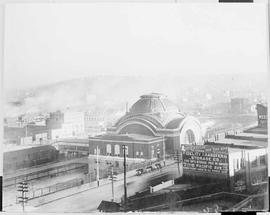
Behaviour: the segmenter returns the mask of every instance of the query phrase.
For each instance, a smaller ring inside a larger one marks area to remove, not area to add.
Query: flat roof
[[[241,133],[237,134],[230,134],[225,137],[231,139],[236,139],[252,141],[260,141],[267,142],[268,140],[268,135],[266,134],[249,133],[248,133]]]
[[[73,143],[89,143],[89,139],[87,138],[62,138],[64,139],[60,138],[62,139],[57,139],[56,143],[62,142]]]
[[[222,139],[214,141],[214,143],[228,145],[228,147],[230,147],[229,145],[232,144],[230,145],[239,146],[245,146],[262,147],[267,147],[268,145],[268,143],[263,141],[249,140],[236,139],[230,138],[226,138]]]
[[[242,132],[244,133],[235,134],[237,135],[233,135],[231,136],[236,136],[243,137],[241,136],[245,137],[249,137],[260,138],[264,139],[262,138],[268,138],[268,135],[266,134],[252,133]]]
[[[35,145],[37,144],[29,145],[18,145],[8,144],[10,145],[3,144],[3,152],[6,152],[17,151],[25,149],[39,147],[43,145]]]
[[[268,128],[261,127],[255,126],[257,127],[253,127],[245,130],[244,133],[249,133],[264,134],[268,134]]]

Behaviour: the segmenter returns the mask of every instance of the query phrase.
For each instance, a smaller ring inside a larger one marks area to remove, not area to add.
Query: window
[[[143,156],[143,152],[141,152],[141,156]]]
[[[112,145],[108,144],[106,146],[106,153],[111,155],[111,146]]]
[[[137,150],[136,155],[137,156],[139,156],[139,152]]]
[[[115,145],[115,150],[114,151],[115,155],[119,156],[120,154],[120,146],[119,145]]]
[[[261,155],[263,156],[260,156],[259,160],[260,158],[260,166],[265,165],[266,165],[266,159],[265,155]]]
[[[97,154],[97,149],[95,147],[94,152],[94,154]],[[98,149],[98,154],[100,154],[100,149]]]

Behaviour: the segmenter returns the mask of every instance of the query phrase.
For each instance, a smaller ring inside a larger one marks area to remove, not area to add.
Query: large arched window
[[[118,144],[116,145],[115,146],[114,154],[118,156],[120,155],[120,146]]]

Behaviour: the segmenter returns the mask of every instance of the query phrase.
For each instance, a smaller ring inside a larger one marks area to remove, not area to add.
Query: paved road
[[[92,189],[81,193],[55,201],[41,206],[34,210],[34,212],[88,212],[97,211],[97,208],[101,201],[104,200],[111,201],[112,195],[111,184],[107,184],[97,188]],[[134,176],[127,178],[127,188],[128,196],[134,195],[137,192],[143,190],[148,187],[149,183],[145,183],[151,181],[154,185],[161,182],[160,178],[165,176],[169,174],[174,174],[177,172],[177,168],[176,164],[171,166],[164,167],[161,172],[157,172],[152,174],[147,174],[140,176]],[[115,201],[119,202],[124,193],[123,180],[119,180],[114,183],[115,197]]]

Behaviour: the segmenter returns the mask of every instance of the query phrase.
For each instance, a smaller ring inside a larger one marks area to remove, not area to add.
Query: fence
[[[43,188],[42,188],[35,190],[29,190],[27,196],[29,199],[29,200],[43,196],[47,195],[63,190],[78,186],[82,185],[84,183],[83,179],[74,179],[67,181]]]
[[[59,175],[70,173],[79,170],[84,169],[86,170],[87,165],[85,164],[67,164],[69,165],[65,165],[48,169],[47,169],[43,171],[35,172],[30,174],[17,176],[12,178],[6,179],[8,178],[4,179],[4,180],[3,186],[5,187],[13,185],[17,186],[15,185],[18,183],[24,181],[29,181],[47,177],[53,177]]]

